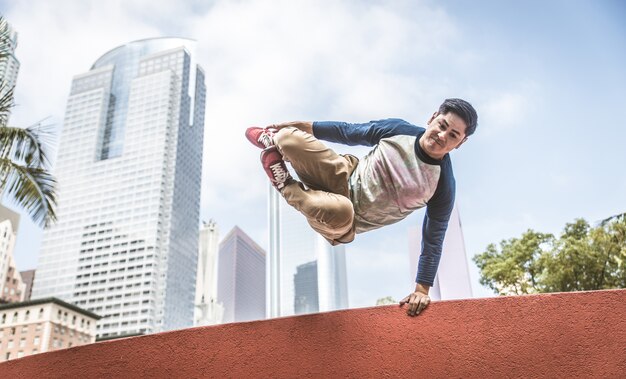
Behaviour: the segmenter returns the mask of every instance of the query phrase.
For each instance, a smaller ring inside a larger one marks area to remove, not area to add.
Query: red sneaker
[[[274,146],[273,138],[275,130],[271,129],[256,127],[251,127],[246,130],[245,135],[248,140],[254,145],[262,149]]]
[[[291,183],[293,180],[287,168],[282,156],[275,145],[265,149],[261,153],[261,163],[272,183],[275,188],[280,191],[287,185]]]

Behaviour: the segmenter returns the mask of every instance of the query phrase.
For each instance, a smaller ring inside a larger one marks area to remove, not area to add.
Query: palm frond
[[[1,14],[0,16],[0,59],[4,58],[11,54],[11,33],[8,22],[6,20]]]
[[[14,88],[8,86],[8,84],[1,80],[0,85],[0,126],[6,126],[8,122],[8,119],[11,108],[14,106]]]
[[[34,222],[41,226],[47,226],[56,220],[56,179],[44,169],[40,167],[32,167],[20,165],[6,158],[0,158],[0,190],[14,199],[16,203],[27,211]]]
[[[52,143],[52,138],[53,134],[51,125],[46,125],[39,123],[26,128],[12,127],[0,127],[0,158],[7,158],[19,163],[24,163],[30,167],[35,167],[48,168],[50,164],[47,151],[47,147]]]

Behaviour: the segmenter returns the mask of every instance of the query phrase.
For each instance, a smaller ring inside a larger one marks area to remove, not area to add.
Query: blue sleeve
[[[313,123],[313,133],[315,137],[324,140],[353,146],[356,145],[375,146],[381,139],[397,135],[417,135],[419,128],[401,119],[385,119],[362,124],[330,121],[317,121]]]
[[[419,261],[416,282],[424,285],[433,286],[442,252],[444,240],[455,199],[455,183],[449,163],[446,168],[442,167],[442,174],[435,193],[428,203],[422,229],[422,249]]]

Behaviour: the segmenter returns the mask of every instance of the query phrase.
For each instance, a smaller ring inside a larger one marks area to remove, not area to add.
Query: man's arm
[[[286,127],[294,127],[310,134],[313,134],[313,122],[307,121],[290,121],[292,122],[288,122],[276,124],[269,125],[268,128],[272,128],[278,130],[279,130]]]
[[[417,315],[429,305],[431,299],[428,295],[430,287],[434,284],[434,280],[438,267],[442,252],[445,235],[452,210],[454,205],[455,184],[450,169],[449,177],[442,167],[442,176],[436,192],[432,199],[428,203],[422,229],[422,250],[419,260],[415,291],[403,299],[399,305],[409,304],[407,314],[411,316]]]
[[[320,139],[352,146],[357,145],[374,146],[383,138],[400,134],[409,135],[416,135],[418,132],[418,128],[403,120],[397,119],[384,119],[386,120],[371,121],[367,123],[351,123],[332,121],[318,121],[314,122],[300,121],[296,121],[271,125],[269,127],[279,130],[285,127],[294,127],[311,134]]]

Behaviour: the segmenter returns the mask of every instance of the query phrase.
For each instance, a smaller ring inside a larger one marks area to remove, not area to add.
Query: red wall
[[[312,377],[442,377],[609,378],[626,377],[626,290],[603,291],[435,302],[420,316],[411,319],[397,306],[376,307],[254,322],[197,328],[105,342],[27,357],[0,364],[0,378],[114,378],[231,377],[242,378]]]

